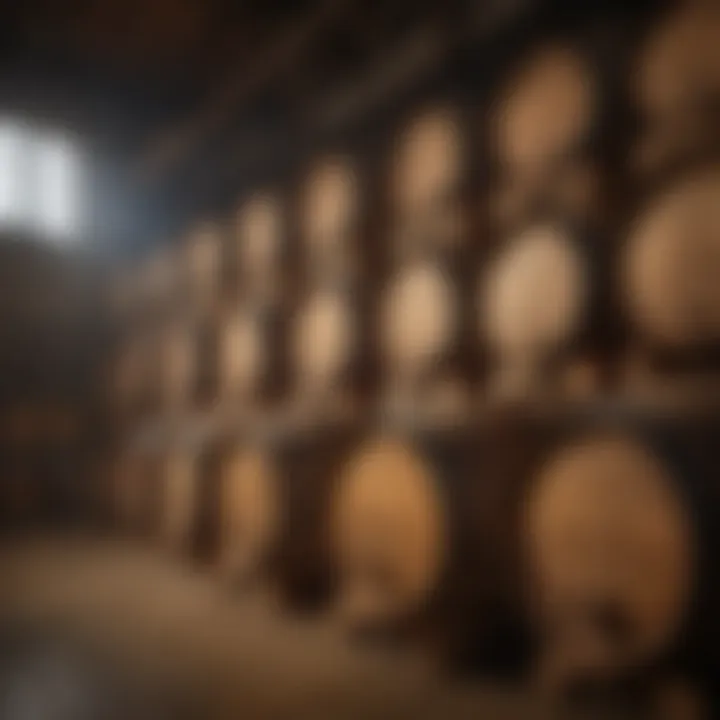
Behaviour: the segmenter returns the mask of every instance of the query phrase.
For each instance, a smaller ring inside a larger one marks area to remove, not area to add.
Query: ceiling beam
[[[309,49],[325,29],[345,7],[350,0],[324,0],[316,11],[302,23],[293,22],[291,27],[274,40],[268,49],[252,58],[252,63],[245,62],[234,68],[224,82],[215,89],[197,111],[179,123],[164,130],[155,138],[151,140],[147,149],[142,153],[135,169],[140,179],[150,182],[161,179],[176,168],[208,138],[222,131],[225,126],[233,121],[236,108],[277,75],[290,66]]]
[[[358,77],[332,90],[311,109],[307,124],[317,132],[344,125],[369,112],[389,98],[404,90],[415,81],[434,68],[447,52],[448,43],[435,24],[427,24],[412,32],[390,51],[373,60]]]
[[[511,20],[524,8],[529,0],[516,0],[513,13],[489,6],[487,15],[470,13],[473,22],[468,24],[458,21],[459,28],[440,23],[436,17],[429,22],[426,16],[396,39],[388,38],[384,41],[385,52],[371,52],[363,67],[353,76],[339,80],[329,89],[317,80],[315,93],[308,97],[297,98],[295,81],[279,71],[273,80],[282,78],[291,107],[299,99],[300,107],[287,113],[283,125],[255,130],[235,131],[222,142],[216,143],[216,152],[210,154],[189,173],[182,192],[187,197],[212,196],[213,192],[226,193],[228,184],[239,178],[251,177],[258,168],[277,164],[278,153],[288,154],[302,140],[309,140],[343,128],[381,109],[398,96],[429,75],[447,60],[458,47],[474,43],[476,39]],[[308,69],[304,64],[293,74],[308,75]],[[294,138],[288,145],[287,137]]]

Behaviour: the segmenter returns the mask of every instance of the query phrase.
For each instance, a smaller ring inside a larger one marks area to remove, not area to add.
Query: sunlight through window
[[[66,141],[50,137],[38,138],[36,145],[37,200],[36,219],[39,230],[46,235],[56,239],[69,239],[79,231],[79,164],[77,155],[73,147]]]
[[[27,222],[28,217],[29,201],[27,183],[27,168],[26,163],[28,139],[22,127],[3,122],[0,126],[0,224],[5,227],[18,227]]]
[[[0,123],[0,229],[19,230],[39,234],[42,239],[67,242],[77,237],[81,231],[81,162],[76,148],[63,135],[37,130],[30,126],[6,121]]]

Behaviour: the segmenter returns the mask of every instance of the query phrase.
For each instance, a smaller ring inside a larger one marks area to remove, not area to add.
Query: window
[[[27,169],[25,161],[27,157],[27,138],[21,127],[2,122],[0,126],[0,224],[4,227],[18,227],[27,223],[30,203],[27,191]]]
[[[44,235],[56,238],[69,238],[78,231],[80,206],[79,189],[79,161],[73,148],[68,141],[51,137],[41,137],[36,144],[37,202],[35,217],[35,225]]]
[[[60,134],[37,130],[31,126],[6,121],[0,123],[0,229],[12,229],[40,234],[43,238],[55,241],[69,241],[79,234],[81,222],[81,198],[82,180],[79,154],[71,142]]]

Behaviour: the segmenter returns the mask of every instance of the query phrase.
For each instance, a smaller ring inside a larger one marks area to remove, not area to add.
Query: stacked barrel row
[[[664,15],[639,38],[625,65],[615,69],[569,38],[544,39],[515,62],[485,108],[475,109],[437,98],[417,108],[384,148],[382,182],[353,154],[331,153],[312,163],[292,193],[264,192],[242,200],[237,216],[200,228],[183,244],[128,278],[133,308],[118,373],[125,442],[117,468],[128,519],[146,533],[161,533],[171,547],[210,559],[228,581],[273,584],[291,605],[332,608],[347,628],[404,634],[428,643],[445,656],[496,670],[534,672],[543,687],[564,688],[589,680],[606,690],[637,688],[677,672],[712,685],[717,669],[715,539],[720,408],[715,397],[720,364],[720,302],[714,277],[720,266],[720,126],[715,115],[720,94],[719,13],[715,5],[696,1]]]

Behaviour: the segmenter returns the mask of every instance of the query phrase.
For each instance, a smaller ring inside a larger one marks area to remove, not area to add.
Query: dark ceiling
[[[59,3],[48,0],[29,0],[6,11],[3,17],[0,89],[4,103],[49,114],[135,155],[139,164],[160,165],[164,124],[176,119],[179,128],[206,102],[226,118],[237,102],[250,107],[275,87],[285,87],[284,103],[293,102],[295,112],[307,95],[355,70],[376,50],[394,43],[414,27],[416,15],[427,22],[447,14],[454,2],[440,4],[411,2],[367,4],[354,0],[256,0],[235,3],[224,0],[77,0]]]
[[[255,169],[272,165],[272,155],[284,159],[298,148],[301,139],[325,135],[361,117],[433,71],[457,54],[476,48],[504,28],[540,12],[554,11],[557,18],[626,5],[618,0],[575,2],[568,0],[386,0],[381,3],[346,0],[72,0],[24,0],[4,9],[0,29],[0,107],[61,123],[78,132],[107,171],[97,184],[104,194],[97,225],[116,241],[131,245],[144,235],[175,234],[176,227],[223,192],[232,192],[239,178],[251,178]]]
[[[198,196],[212,194],[214,186],[242,173],[248,165],[266,161],[265,150],[281,152],[300,137],[343,122],[366,103],[437,65],[453,47],[532,3],[528,0],[487,0],[483,2],[404,0],[370,3],[353,0],[75,0],[61,3],[51,0],[27,0],[5,8],[0,29],[0,108],[72,128],[108,167],[107,195],[124,198],[154,228],[147,216],[169,214],[156,188],[182,188],[179,204],[202,203]],[[103,211],[105,225],[114,211]],[[126,225],[118,234],[133,235]]]

